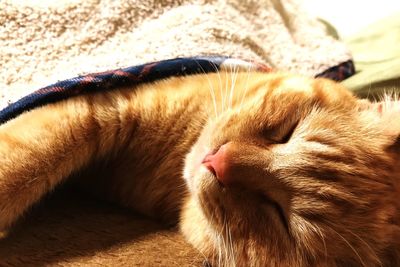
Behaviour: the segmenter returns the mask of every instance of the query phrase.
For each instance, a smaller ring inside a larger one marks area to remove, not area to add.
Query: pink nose
[[[228,158],[227,155],[227,144],[220,146],[220,148],[214,153],[208,153],[205,157],[202,162],[203,165],[207,168],[215,175],[219,182],[223,184],[223,185],[227,185],[230,181],[228,172],[229,164]]]

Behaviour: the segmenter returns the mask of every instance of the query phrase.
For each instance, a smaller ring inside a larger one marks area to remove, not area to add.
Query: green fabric
[[[400,13],[393,16],[389,17],[371,25],[359,33],[344,40],[351,50],[354,60],[357,73],[353,76],[342,82],[346,87],[353,91],[358,95],[364,97],[372,97],[383,94],[381,93],[395,91],[400,92]]]

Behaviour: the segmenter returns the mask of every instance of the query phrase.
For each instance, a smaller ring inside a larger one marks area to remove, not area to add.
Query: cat
[[[185,238],[205,256],[212,266],[400,266],[399,173],[400,102],[389,99],[374,103],[358,99],[339,84],[322,78],[314,79],[286,73],[223,72],[170,78],[133,88],[121,88],[108,92],[87,94],[31,110],[0,126],[0,231],[4,236],[16,220],[44,195],[69,178],[88,190],[149,216],[163,220],[166,224],[178,224]]]

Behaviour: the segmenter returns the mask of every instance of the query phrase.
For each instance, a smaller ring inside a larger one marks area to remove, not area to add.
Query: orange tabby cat
[[[400,116],[399,103],[388,100],[379,104],[358,100],[340,85],[324,79],[310,79],[282,73],[269,74],[251,73],[228,74],[219,73],[168,79],[134,89],[121,89],[106,93],[85,95],[32,110],[0,126],[0,231],[4,232],[33,204],[71,175],[83,186],[103,196],[148,215],[163,219],[168,223],[178,223],[187,239],[216,266],[400,266],[399,173],[399,153]]]

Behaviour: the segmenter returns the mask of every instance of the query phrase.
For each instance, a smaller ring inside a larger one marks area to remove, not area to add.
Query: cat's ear
[[[400,152],[400,100],[395,100],[389,97],[385,97],[380,101],[372,102],[366,99],[358,100],[358,109],[363,117],[367,122],[379,127],[380,131],[387,139],[391,148],[394,148]]]

